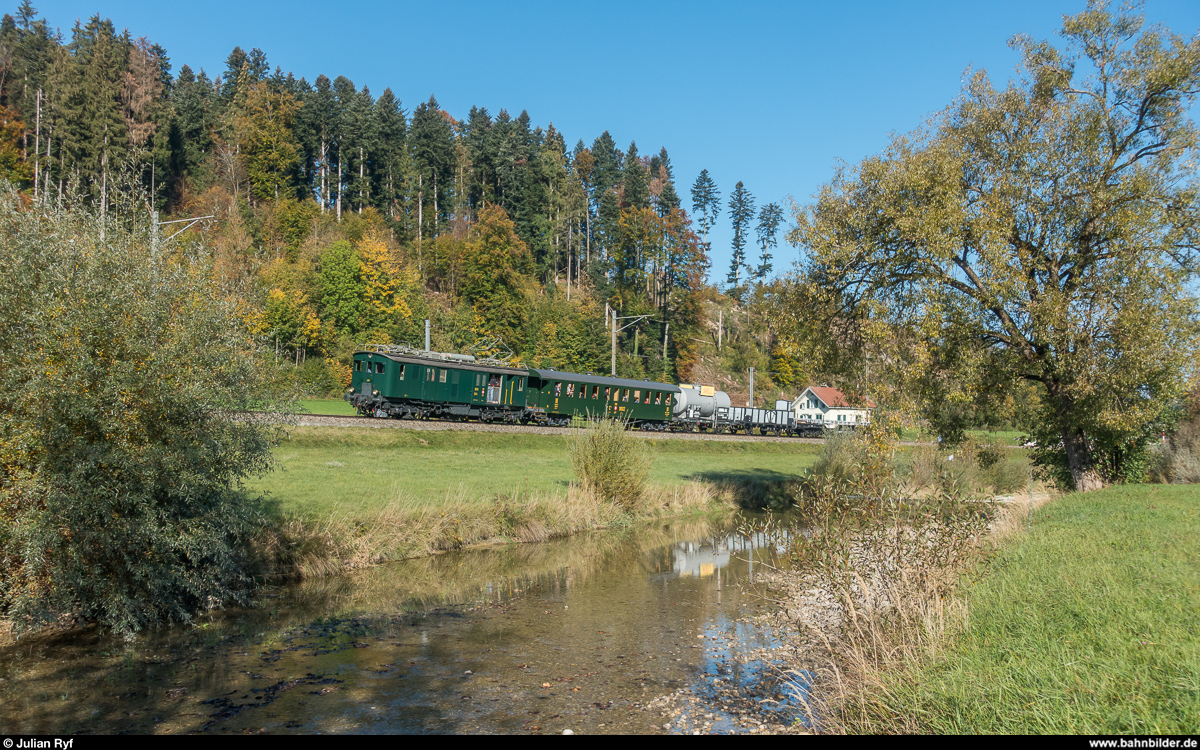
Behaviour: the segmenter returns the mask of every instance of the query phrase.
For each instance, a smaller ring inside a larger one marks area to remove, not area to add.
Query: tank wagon
[[[738,433],[752,434],[757,430],[761,435],[821,437],[827,429],[822,421],[811,420],[796,420],[789,401],[777,401],[774,409],[746,407],[732,407],[727,393],[715,390],[712,386],[682,385],[680,397],[675,407],[672,428],[695,432],[710,431],[717,433]]]
[[[351,387],[344,396],[361,415],[388,418],[425,419],[431,418],[567,426],[575,418],[618,418],[641,430],[761,434],[782,436],[819,437],[831,428],[818,420],[796,420],[788,401],[777,401],[775,410],[732,406],[728,395],[709,386],[669,384],[567,372],[546,368],[514,368],[503,362],[466,355],[423,351],[404,346],[374,345],[355,351]]]

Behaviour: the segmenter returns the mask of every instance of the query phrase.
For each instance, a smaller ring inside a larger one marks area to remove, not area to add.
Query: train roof
[[[529,372],[524,368],[504,367],[476,361],[452,358],[437,352],[426,353],[422,352],[400,353],[380,351],[364,350],[355,351],[355,356],[364,354],[385,358],[397,362],[457,369],[467,371],[506,375],[525,375]]]
[[[528,369],[529,375],[538,377],[544,380],[559,380],[571,382],[611,386],[617,387],[646,388],[676,393],[682,391],[679,387],[671,384],[649,381],[639,381],[605,376],[587,375],[548,369],[532,369]]]

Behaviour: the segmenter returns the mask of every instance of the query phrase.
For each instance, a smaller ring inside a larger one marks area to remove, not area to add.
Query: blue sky
[[[455,118],[464,119],[473,104],[516,114],[527,109],[535,125],[555,124],[571,145],[609,131],[622,150],[634,139],[642,155],[668,148],[679,193],[690,210],[690,186],[702,169],[708,169],[725,200],[740,180],[760,205],[793,199],[802,204],[831,178],[839,160],[852,164],[885,148],[891,134],[906,133],[949,104],[961,90],[967,69],[985,69],[996,83],[1011,79],[1019,59],[1006,43],[1016,33],[1054,40],[1064,15],[1083,11],[1084,1],[924,2],[750,2],[736,8],[729,2],[587,3],[513,2],[229,2],[225,0],[172,5],[138,0],[115,2],[64,0],[36,3],[42,17],[68,35],[74,22],[98,14],[166,48],[176,72],[183,63],[217,76],[233,46],[263,49],[271,65],[306,78],[343,75],[377,95],[389,86],[409,112],[432,94]],[[1145,19],[1189,38],[1200,30],[1200,0],[1146,0]],[[722,282],[729,268],[731,231],[726,216],[712,233],[712,280]],[[776,254],[776,272],[785,271],[798,256],[782,242]]]

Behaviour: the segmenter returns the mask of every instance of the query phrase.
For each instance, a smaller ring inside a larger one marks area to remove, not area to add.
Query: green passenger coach
[[[484,421],[518,421],[525,417],[526,386],[528,377],[526,370],[476,362],[472,356],[419,351],[403,347],[381,346],[355,352],[351,387],[346,397],[362,415],[419,419],[440,418],[477,419]]]
[[[549,369],[528,369],[527,407],[541,411],[551,423],[566,423],[573,417],[590,418],[606,417],[623,420],[643,429],[666,429],[671,419],[675,396],[682,390],[677,386],[668,384],[565,372]]]

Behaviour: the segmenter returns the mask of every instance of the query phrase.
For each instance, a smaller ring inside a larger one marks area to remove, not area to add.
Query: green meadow
[[[426,431],[359,427],[303,427],[292,430],[289,438],[274,450],[275,470],[248,483],[249,491],[267,493],[272,506],[285,513],[318,518],[335,510],[351,513],[372,511],[396,501],[415,501],[425,504],[451,498],[491,502],[496,498],[564,493],[574,478],[567,453],[567,435],[531,435],[452,430]],[[674,486],[696,481],[713,483],[750,481],[765,482],[797,478],[814,462],[822,446],[803,443],[745,442],[644,438],[655,452],[650,485]]]

